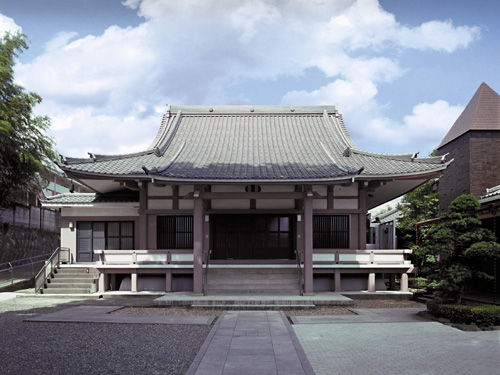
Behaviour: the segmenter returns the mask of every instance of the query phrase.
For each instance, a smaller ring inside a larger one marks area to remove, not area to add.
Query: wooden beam
[[[259,192],[244,192],[208,192],[203,195],[204,199],[303,199],[303,193],[297,192],[265,192],[267,193]]]

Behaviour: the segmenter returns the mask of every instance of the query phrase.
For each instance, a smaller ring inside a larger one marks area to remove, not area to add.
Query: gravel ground
[[[0,301],[0,373],[5,374],[133,374],[184,374],[187,370],[212,327],[199,325],[166,325],[86,323],[54,323],[22,322],[25,318],[64,309],[76,305],[121,305],[120,300],[87,300],[31,298],[16,298],[8,300]],[[134,303],[147,302],[138,299]]]

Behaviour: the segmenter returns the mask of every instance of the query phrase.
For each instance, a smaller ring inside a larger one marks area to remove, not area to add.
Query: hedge
[[[480,327],[484,327],[500,325],[500,306],[492,305],[481,305],[477,306],[459,305],[439,304],[435,302],[431,303],[428,303],[427,308],[429,313],[438,318],[448,318],[452,323],[467,324],[474,324]]]

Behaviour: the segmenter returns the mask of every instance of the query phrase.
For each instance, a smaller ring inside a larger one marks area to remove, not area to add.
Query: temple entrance
[[[294,243],[294,230],[295,224],[293,215],[282,215],[244,214],[240,215],[232,214],[224,215],[211,215],[211,223],[213,259],[223,260],[228,259],[240,260],[265,259],[294,259],[293,245]]]

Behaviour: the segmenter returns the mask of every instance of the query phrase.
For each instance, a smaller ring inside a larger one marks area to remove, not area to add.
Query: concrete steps
[[[208,271],[207,283],[205,290],[205,295],[285,295],[296,296],[300,295],[299,282],[296,269],[292,268],[215,268]]]
[[[42,294],[89,294],[97,292],[97,285],[98,275],[89,273],[87,267],[75,268],[76,267],[66,268],[58,268],[52,277],[48,279],[46,284],[41,291]]]

